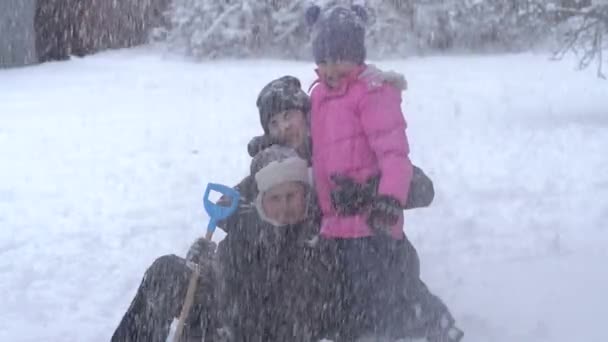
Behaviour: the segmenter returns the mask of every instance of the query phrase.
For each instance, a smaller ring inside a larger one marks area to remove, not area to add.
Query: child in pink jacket
[[[311,92],[312,107],[311,111],[312,165],[316,193],[322,214],[321,242],[334,258],[332,284],[326,285],[334,291],[330,301],[332,306],[326,319],[327,329],[337,341],[349,341],[368,336],[402,337],[407,298],[403,286],[408,277],[399,266],[403,262],[403,210],[408,194],[412,174],[405,120],[401,108],[401,93],[407,85],[403,76],[392,72],[385,72],[365,63],[366,52],[364,43],[366,14],[362,7],[336,7],[323,14],[317,6],[307,10],[307,22],[315,25],[313,33],[313,53],[317,67],[318,79]],[[374,190],[367,198],[336,196],[345,178]]]

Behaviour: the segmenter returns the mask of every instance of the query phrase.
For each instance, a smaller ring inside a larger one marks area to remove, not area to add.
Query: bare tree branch
[[[603,71],[604,57],[604,50],[607,46],[604,41],[605,37],[608,32],[608,5],[596,5],[582,9],[558,8],[553,11],[558,14],[564,14],[570,17],[569,23],[574,25],[564,35],[562,44],[553,55],[553,59],[561,59],[570,52],[579,57],[578,69],[585,69],[595,62],[597,63],[597,76],[606,80],[606,76]],[[574,23],[577,19],[581,22]]]

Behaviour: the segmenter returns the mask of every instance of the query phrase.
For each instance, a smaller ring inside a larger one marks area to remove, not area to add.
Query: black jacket
[[[307,222],[283,227],[275,227],[261,220],[254,207],[248,208],[240,208],[234,219],[228,222],[228,234],[218,247],[219,278],[221,285],[220,295],[221,307],[225,310],[223,320],[228,323],[235,341],[249,342],[311,341],[318,337],[322,305],[325,300],[321,293],[324,272],[319,261],[319,250],[309,241],[317,234],[314,225]]]

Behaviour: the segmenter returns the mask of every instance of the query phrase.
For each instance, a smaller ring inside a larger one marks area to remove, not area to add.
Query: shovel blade
[[[209,183],[206,189],[203,201],[204,201],[204,207],[210,218],[208,227],[207,234],[213,233],[217,225],[217,222],[228,217],[236,211],[239,202],[240,196],[239,192],[234,189],[224,185],[215,183]],[[212,191],[215,191],[231,199],[230,206],[225,206],[219,205],[211,201],[209,197]]]

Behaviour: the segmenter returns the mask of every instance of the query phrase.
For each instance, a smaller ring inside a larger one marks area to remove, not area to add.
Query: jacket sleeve
[[[405,131],[406,123],[401,108],[401,95],[398,89],[388,84],[384,84],[378,88],[370,91],[366,94],[359,104],[362,127],[369,144],[375,155],[379,165],[381,176],[377,194],[391,196],[398,200],[404,207],[406,203],[413,172],[413,168],[409,156],[409,145]]]
[[[413,165],[413,173],[412,180],[410,184],[408,196],[406,204],[404,208],[405,210],[419,208],[428,207],[432,203],[435,194],[432,180],[425,174],[423,170],[415,165]]]

